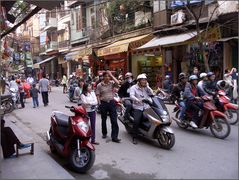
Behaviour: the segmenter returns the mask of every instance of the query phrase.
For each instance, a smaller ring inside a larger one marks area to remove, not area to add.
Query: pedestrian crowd
[[[68,80],[65,74],[63,75],[61,83],[63,87],[63,94],[68,93],[69,98],[71,101],[76,100],[78,105],[82,105],[85,108],[90,120],[92,132],[91,142],[96,145],[100,144],[96,140],[96,114],[98,110],[101,115],[101,131],[103,139],[107,138],[108,134],[107,125],[107,117],[109,116],[111,124],[111,136],[112,142],[120,143],[121,139],[118,137],[119,133],[119,128],[117,120],[118,117],[116,109],[116,103],[114,99],[117,93],[120,98],[127,98],[123,103],[126,108],[124,119],[128,120],[132,115],[134,119],[133,124],[133,144],[137,144],[137,140],[139,133],[139,126],[143,116],[143,111],[148,108],[149,105],[142,100],[147,99],[155,95],[154,91],[150,88],[146,74],[139,74],[136,79],[134,79],[132,73],[128,71],[123,77],[122,75],[117,78],[111,73],[113,72],[107,70],[99,74],[99,76],[93,80],[90,78],[86,79],[78,79],[73,73]],[[199,68],[195,67],[190,75],[183,72],[178,75],[178,84],[173,84],[169,75],[166,76],[163,84],[167,91],[172,93],[176,98],[180,105],[180,109],[179,120],[183,121],[186,109],[190,109],[192,112],[192,119],[190,123],[192,127],[197,128],[200,123],[200,119],[198,118],[203,111],[203,105],[199,97],[206,95],[211,95],[214,97],[219,89],[225,90],[232,101],[232,102],[237,103],[238,93],[238,74],[236,68],[226,69],[222,80],[215,80],[215,74],[212,72],[199,72]],[[38,94],[41,93],[44,106],[49,104],[48,94],[50,90],[50,82],[44,74],[37,85],[35,80],[29,75],[28,79],[20,78],[16,78],[13,76],[8,84],[9,88],[14,88],[18,91],[21,108],[25,108],[24,99],[27,93],[29,97],[32,97],[33,108],[39,107]],[[14,144],[17,144],[21,147],[25,147],[16,137],[12,131],[6,128],[2,132],[10,133]],[[218,108],[221,106],[220,102],[215,99],[215,104]],[[4,128],[4,120],[2,120],[2,128]],[[3,156],[8,157],[9,153]],[[12,151],[10,147],[9,151]]]

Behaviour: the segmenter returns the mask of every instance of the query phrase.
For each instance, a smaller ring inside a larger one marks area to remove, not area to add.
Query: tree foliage
[[[135,12],[146,2],[142,0],[112,0],[114,1],[110,1],[106,9],[106,16],[109,26],[111,33],[111,35],[114,35],[116,33],[121,33],[125,31],[128,25],[132,25],[133,22],[134,24]]]

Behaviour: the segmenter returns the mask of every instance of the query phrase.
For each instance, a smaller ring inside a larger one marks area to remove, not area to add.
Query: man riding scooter
[[[131,87],[136,83],[133,80],[133,76],[131,72],[127,72],[125,75],[125,81],[121,86],[118,92],[120,98],[129,98],[130,96],[129,91],[130,87]],[[124,119],[129,119],[130,116],[129,113],[131,111],[132,107],[132,103],[130,99],[126,99],[125,101],[124,99],[124,105],[126,108],[125,116]]]
[[[199,124],[199,118],[201,115],[201,108],[199,108],[203,106],[199,103],[200,97],[198,97],[198,88],[197,90],[198,77],[195,75],[191,75],[189,78],[189,83],[187,83],[185,87],[184,96],[186,104],[187,109],[189,109],[191,110],[193,115],[192,116],[193,118],[191,122],[190,120],[190,125],[194,128],[198,128],[197,124]]]
[[[216,98],[217,90],[217,81],[215,79],[215,74],[212,72],[208,72],[207,77],[208,77],[208,81],[206,82],[204,86],[204,92],[205,90],[206,94],[211,95],[215,98],[214,99],[216,107],[220,108],[224,107],[223,106],[220,102],[218,98]]]
[[[75,75],[73,74],[71,79],[69,81],[69,97],[70,101],[72,101],[73,103],[74,97],[74,93],[75,89],[78,85],[78,81]]]
[[[137,144],[138,131],[140,122],[143,116],[143,111],[149,107],[150,106],[142,101],[145,99],[150,99],[150,96],[154,95],[153,92],[153,91],[148,85],[147,78],[145,74],[141,74],[137,76],[137,84],[133,85],[130,89],[130,98],[132,99],[133,103],[133,114],[134,118],[133,131],[133,144]]]
[[[179,76],[179,83],[175,85],[172,91],[172,94],[177,100],[180,105],[180,110],[179,119],[182,121],[183,120],[186,109],[185,101],[183,99],[183,93],[188,79],[187,78],[186,74],[184,73],[180,73]]]

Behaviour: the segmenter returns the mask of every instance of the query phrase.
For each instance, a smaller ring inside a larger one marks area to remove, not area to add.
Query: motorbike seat
[[[69,120],[69,116],[62,113],[55,113],[56,120],[58,124],[58,125],[66,127],[68,127]]]
[[[3,94],[5,95],[1,95],[1,99],[3,100],[11,98],[11,94]]]

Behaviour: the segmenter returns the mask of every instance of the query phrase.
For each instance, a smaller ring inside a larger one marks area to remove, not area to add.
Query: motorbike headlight
[[[82,130],[87,133],[89,130],[89,126],[90,128],[89,124],[88,124],[85,122],[82,121],[78,123],[77,126]]]
[[[170,117],[168,116],[161,116],[163,122],[166,123],[170,122]]]

